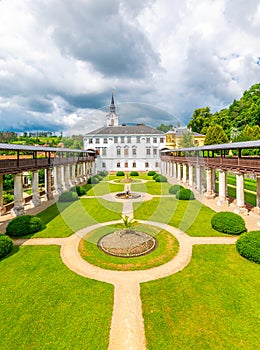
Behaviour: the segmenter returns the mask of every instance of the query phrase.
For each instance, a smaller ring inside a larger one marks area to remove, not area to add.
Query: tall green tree
[[[193,138],[193,133],[188,130],[185,132],[184,132],[180,143],[181,147],[186,148],[190,147],[194,147]]]
[[[205,108],[200,108],[195,110],[193,114],[189,123],[188,122],[188,127],[191,127],[192,131],[195,132],[200,133],[204,133],[202,132],[203,128],[205,130],[210,124],[212,116],[211,112],[209,107],[203,107]]]
[[[218,144],[227,143],[228,141],[227,135],[226,134],[222,127],[222,126],[219,125],[217,124],[213,126],[209,126],[205,139],[204,143],[205,145]]]
[[[167,132],[173,128],[173,125],[172,124],[168,124],[168,125],[161,123],[163,124],[161,124],[155,129],[162,131],[166,133]]]

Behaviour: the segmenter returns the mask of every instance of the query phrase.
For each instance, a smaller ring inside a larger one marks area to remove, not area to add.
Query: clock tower
[[[118,126],[119,119],[119,115],[117,114],[116,113],[116,108],[115,108],[113,92],[112,93],[110,108],[110,112],[111,113],[107,114],[107,125],[108,127],[113,126]]]

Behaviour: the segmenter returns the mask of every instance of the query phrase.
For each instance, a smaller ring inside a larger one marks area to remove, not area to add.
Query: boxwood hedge
[[[247,232],[242,234],[239,238],[236,243],[236,248],[239,254],[247,259],[256,263],[260,264],[260,231],[250,231],[252,232]]]
[[[116,176],[123,176],[126,174],[122,171],[118,171],[116,174]]]
[[[156,173],[156,171],[150,171],[146,174],[149,176],[154,176]]]
[[[139,173],[136,171],[131,171],[130,176],[139,176]]]
[[[169,193],[174,194],[176,194],[179,190],[185,188],[181,185],[177,184],[173,185],[169,188]]]
[[[96,184],[100,182],[100,180],[96,175],[91,177],[90,177],[87,182],[89,183],[87,184]]]
[[[194,194],[190,189],[183,188],[179,189],[176,193],[176,199],[183,200],[194,200],[195,198]]]
[[[13,247],[13,243],[11,239],[6,235],[1,235],[0,233],[0,259],[7,255],[11,252]]]
[[[24,216],[19,216],[15,218],[9,222],[6,228],[6,234],[10,236],[17,237],[31,234],[35,233],[39,231],[43,228],[42,220],[38,217],[30,215],[22,215]]]
[[[67,192],[63,192],[59,197],[59,202],[68,202],[75,201],[79,198],[78,197],[77,193],[69,191]]]
[[[212,228],[218,231],[223,233],[230,234],[238,235],[246,231],[247,231],[244,220],[240,215],[230,212],[219,212],[213,216],[211,220],[211,224]]]
[[[166,177],[162,175],[158,175],[155,179],[156,182],[167,182],[167,178]]]
[[[71,188],[70,191],[71,192],[77,193],[78,196],[81,196],[86,194],[86,193],[85,189],[81,186],[75,186]]]

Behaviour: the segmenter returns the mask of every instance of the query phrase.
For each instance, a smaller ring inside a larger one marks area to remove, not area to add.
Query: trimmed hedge
[[[223,233],[230,234],[238,235],[246,231],[247,231],[244,220],[240,215],[230,212],[219,212],[213,216],[211,220],[211,224],[212,228],[218,231]]]
[[[165,176],[161,175],[160,175],[156,177],[155,180],[157,182],[167,182],[167,178]]]
[[[1,235],[0,233],[0,259],[4,257],[9,254],[12,250],[13,246],[13,241],[6,235]]]
[[[77,193],[78,196],[81,196],[86,194],[86,193],[85,189],[81,186],[75,186],[73,187],[68,191]]]
[[[136,171],[131,171],[130,176],[139,176],[139,173]]]
[[[154,179],[152,180],[156,180],[157,177],[160,176],[159,174],[155,173],[152,178]]]
[[[63,192],[59,197],[59,202],[67,202],[76,201],[78,198],[78,194],[77,196],[76,192],[69,191],[67,192]]]
[[[181,185],[177,184],[173,185],[169,188],[169,193],[172,194],[176,194],[179,190],[185,188]]]
[[[43,228],[42,220],[38,217],[30,215],[22,215],[24,216],[19,216],[15,218],[9,222],[6,228],[6,234],[10,236],[17,237],[31,234],[35,233],[39,231]]]
[[[149,176],[154,176],[156,173],[156,171],[150,171],[146,174]]]
[[[195,198],[194,194],[190,189],[183,188],[179,189],[176,193],[176,199],[183,200],[194,200]]]
[[[99,174],[100,176],[104,177],[108,175],[108,172],[104,170],[105,171],[100,171]]]
[[[96,184],[100,182],[99,178],[95,175],[95,176],[90,177],[87,182],[89,184]]]
[[[116,176],[123,176],[126,174],[122,171],[118,171],[116,174]]]
[[[256,263],[260,264],[260,231],[250,231],[252,232],[247,232],[242,234],[239,238],[236,243],[236,248],[239,254],[245,258]]]

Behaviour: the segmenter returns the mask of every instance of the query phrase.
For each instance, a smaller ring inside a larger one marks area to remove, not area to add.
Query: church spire
[[[115,113],[115,109],[114,98],[113,91],[112,93],[111,101],[110,108],[110,113]]]

